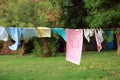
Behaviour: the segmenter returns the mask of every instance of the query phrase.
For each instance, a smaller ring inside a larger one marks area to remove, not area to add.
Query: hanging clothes
[[[64,40],[65,42],[66,40],[66,33],[64,29],[65,28],[52,28],[54,32],[60,35]]]
[[[109,50],[113,50],[114,48],[114,35],[113,30],[109,30],[107,33],[108,37],[108,48]]]
[[[40,37],[38,32],[36,28],[23,28],[22,32],[23,36],[24,39],[28,39],[34,37]]]
[[[97,48],[98,52],[100,52],[102,48],[101,42],[99,38],[98,34],[96,30],[94,30],[95,34],[96,44],[97,42]]]
[[[51,37],[51,29],[47,27],[39,27],[37,28],[39,33],[40,37]]]
[[[83,38],[83,30],[81,29],[66,29],[66,60],[76,64],[79,65],[80,65],[80,63],[82,52]]]
[[[88,42],[90,42],[90,29],[84,29],[84,35]]]
[[[8,41],[8,34],[5,28],[6,27],[0,27],[0,40],[7,41]]]
[[[17,50],[18,46],[19,44],[20,46],[20,41],[22,30],[21,28],[16,28],[10,27],[5,29],[7,30],[7,31],[10,36],[15,42],[13,45],[9,46],[9,49],[13,50]]]
[[[94,35],[94,29],[90,29],[90,37],[93,37]]]
[[[101,29],[99,29],[98,32],[98,37],[101,44],[104,40],[103,35],[104,31]]]
[[[94,34],[94,30],[92,29],[84,29],[84,35],[88,42],[90,42],[90,36],[91,38]]]

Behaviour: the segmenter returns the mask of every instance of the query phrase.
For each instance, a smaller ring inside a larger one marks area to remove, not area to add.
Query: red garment
[[[97,47],[98,51],[99,52],[100,52],[102,48],[102,46],[99,38],[98,35],[97,31],[95,29],[95,37],[97,45],[98,49]]]

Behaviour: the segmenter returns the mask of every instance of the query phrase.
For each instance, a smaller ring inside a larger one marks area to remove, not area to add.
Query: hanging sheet
[[[80,65],[80,63],[82,52],[83,38],[83,30],[81,29],[66,29],[66,60],[76,64],[79,65]]]

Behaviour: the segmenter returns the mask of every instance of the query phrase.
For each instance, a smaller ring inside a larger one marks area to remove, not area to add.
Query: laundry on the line
[[[93,30],[95,31],[95,37],[97,45],[98,52],[100,52],[102,48],[101,42],[99,38],[100,38],[98,35],[97,30]]]
[[[98,29],[98,37],[101,44],[104,40],[103,35],[104,31],[102,29]]]
[[[22,32],[23,36],[24,39],[28,39],[34,37],[40,37],[38,32],[36,28],[23,28]]]
[[[0,40],[7,41],[8,41],[8,34],[5,28],[4,27],[0,27]]]
[[[51,37],[51,29],[46,27],[39,27],[37,28],[39,33],[40,37]]]
[[[64,40],[65,42],[66,40],[66,33],[64,28],[53,28],[54,33],[56,33],[60,35]]]
[[[8,47],[12,50],[17,50],[18,46],[19,44],[20,46],[20,41],[22,30],[21,28],[16,28],[10,27],[5,29],[7,30],[7,31],[10,36],[10,37],[16,42],[12,45]]]
[[[79,65],[80,65],[80,63],[82,52],[83,38],[83,30],[81,29],[66,29],[66,38],[67,36],[66,43],[66,60],[76,64]]]
[[[90,37],[94,36],[94,29],[84,29],[84,37],[88,40],[86,41],[90,42]]]
[[[8,47],[12,50],[17,50],[17,49],[20,44],[20,40],[23,34],[23,38],[24,40],[34,37],[42,38],[47,37],[51,37],[51,30],[53,30],[53,32],[58,34],[62,37],[65,42],[66,40],[66,60],[76,64],[79,65],[80,65],[81,57],[82,53],[83,37],[84,35],[88,42],[90,42],[90,38],[91,36],[95,36],[97,47],[98,52],[100,52],[102,49],[102,44],[101,44],[104,40],[103,35],[104,31],[101,29],[72,29],[56,28],[41,27],[33,28],[24,28],[10,27],[4,28],[6,27],[0,27],[0,40],[7,41],[8,39],[8,33],[9,35],[9,36],[16,42],[12,45]],[[83,33],[84,30],[84,34]]]

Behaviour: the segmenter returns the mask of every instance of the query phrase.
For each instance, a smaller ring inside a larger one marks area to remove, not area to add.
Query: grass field
[[[114,52],[116,51],[104,51],[99,54],[96,52],[87,52],[82,54],[81,63],[79,66],[65,60],[65,56],[61,56],[46,58],[39,57],[35,57],[31,55],[26,55],[22,57],[21,57],[17,55],[0,55],[0,80],[120,80],[120,55],[118,55]]]

